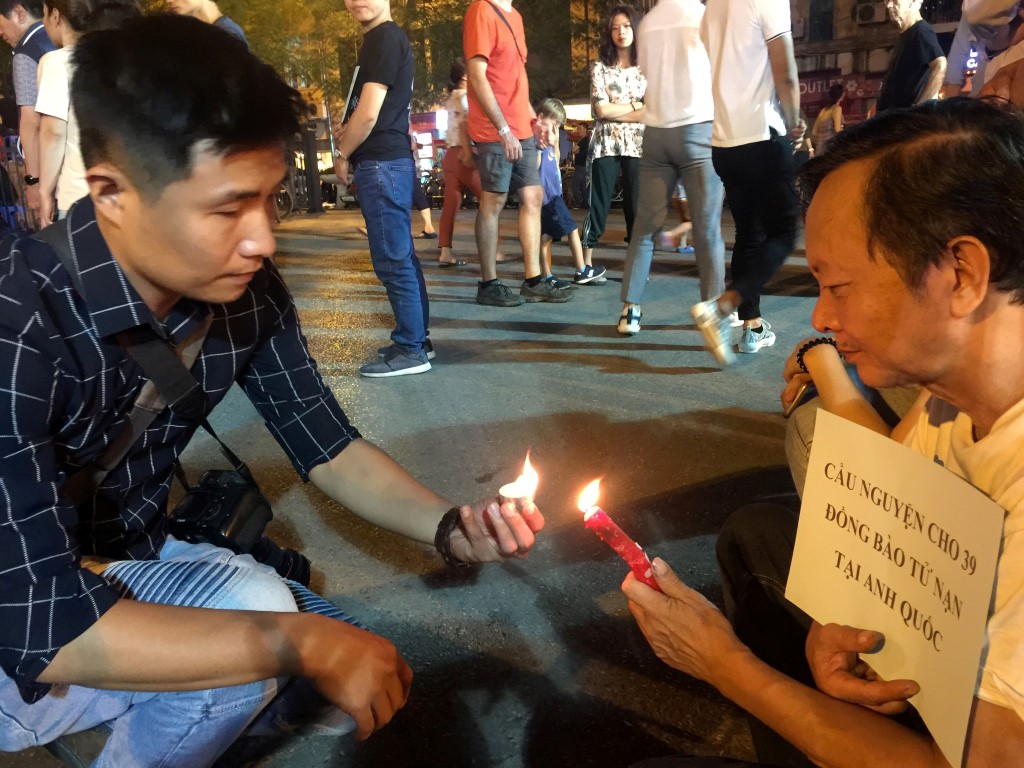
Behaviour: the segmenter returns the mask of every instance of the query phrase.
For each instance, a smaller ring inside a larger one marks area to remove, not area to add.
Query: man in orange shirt
[[[543,197],[538,168],[538,150],[546,148],[554,138],[538,126],[530,100],[525,65],[527,54],[522,16],[512,8],[512,0],[477,0],[467,9],[463,31],[464,53],[468,70],[468,131],[475,145],[482,190],[475,231],[482,273],[477,295],[477,303],[494,306],[516,306],[525,302],[565,302],[572,298],[572,291],[544,281],[539,262],[540,240],[540,213]],[[499,217],[510,191],[516,191],[519,198],[519,232],[524,261],[525,280],[518,296],[497,279],[496,260]]]

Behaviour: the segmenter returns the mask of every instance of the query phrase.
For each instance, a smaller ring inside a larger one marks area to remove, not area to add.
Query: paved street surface
[[[746,721],[712,689],[662,665],[644,643],[619,590],[626,566],[584,526],[574,501],[588,481],[603,476],[601,506],[650,553],[662,556],[694,587],[721,603],[713,543],[724,516],[753,495],[788,492],[778,398],[783,362],[796,341],[807,335],[815,288],[802,257],[793,256],[770,287],[762,307],[778,336],[778,344],[721,371],[705,351],[687,310],[698,298],[693,258],[659,251],[649,286],[640,335],[624,339],[615,331],[624,248],[622,214],[615,211],[595,261],[609,268],[608,284],[581,287],[568,305],[530,304],[505,310],[475,304],[476,268],[439,269],[435,241],[416,240],[431,299],[434,369],[426,374],[388,379],[361,379],[356,369],[386,343],[393,324],[387,298],[372,271],[358,211],[332,211],[319,216],[294,215],[280,226],[278,262],[296,298],[306,335],[326,379],[364,436],[381,446],[426,484],[459,503],[491,495],[518,474],[527,449],[541,477],[537,499],[548,524],[529,558],[461,575],[447,574],[432,550],[365,524],[300,481],[248,402],[237,392],[213,415],[223,439],[249,462],[276,508],[271,530],[282,543],[300,548],[313,560],[317,590],[395,642],[416,673],[409,703],[392,724],[372,738],[352,761],[338,755],[334,743],[322,737],[302,736],[259,763],[265,768],[354,765],[363,768],[482,768],[627,766],[638,759],[680,752],[751,757]],[[200,434],[185,457],[189,474],[224,464],[210,439]],[[0,757],[0,768],[47,768],[60,764],[41,750]],[[457,223],[456,252],[472,260],[474,211],[463,210]],[[504,212],[503,249],[515,254],[515,211]],[[514,261],[498,267],[505,281],[518,289],[523,263]],[[572,276],[568,249],[555,244],[556,274]]]

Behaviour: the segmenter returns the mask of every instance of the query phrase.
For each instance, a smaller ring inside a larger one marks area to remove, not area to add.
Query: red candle
[[[650,561],[640,546],[635,543],[608,515],[605,511],[596,505],[600,479],[592,482],[582,493],[579,500],[579,508],[584,514],[585,527],[592,530],[624,560],[636,578],[657,591],[661,591],[654,577]]]

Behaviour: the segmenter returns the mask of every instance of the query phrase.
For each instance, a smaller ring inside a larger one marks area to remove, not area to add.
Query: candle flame
[[[521,484],[523,488],[527,491],[527,495],[532,497],[536,491],[539,481],[539,476],[535,469],[531,465],[528,452],[524,463],[523,472],[517,479],[517,484]]]
[[[578,502],[578,509],[586,515],[586,514],[597,505],[599,494],[599,490],[600,478],[593,480],[581,493]]]

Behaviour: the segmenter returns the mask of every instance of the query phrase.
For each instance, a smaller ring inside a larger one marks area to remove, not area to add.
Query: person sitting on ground
[[[577,226],[563,199],[562,192],[559,151],[557,145],[546,147],[539,155],[540,176],[544,194],[544,200],[541,212],[541,266],[545,281],[553,282],[560,287],[570,287],[574,285],[598,285],[606,282],[605,268],[586,261]],[[552,273],[551,258],[551,243],[564,237],[568,239],[569,247],[575,261],[576,269],[572,282],[557,280]],[[563,126],[566,118],[565,108],[560,100],[549,98],[541,102],[536,111],[538,122],[545,131],[553,131]]]
[[[170,537],[167,504],[174,463],[206,416],[237,382],[301,475],[356,515],[419,542],[434,544],[447,564],[505,560],[528,552],[544,522],[538,510],[492,499],[459,507],[419,483],[384,452],[360,436],[321,377],[302,334],[296,307],[273,261],[272,204],[285,171],[285,147],[299,128],[301,97],[241,44],[194,18],[155,16],[130,20],[121,30],[89,33],[77,44],[72,100],[79,123],[90,194],[43,236],[9,241],[0,261],[0,364],[7,381],[0,395],[0,637],[0,752],[19,751],[106,721],[113,730],[95,766],[210,766],[292,677],[308,707],[350,714],[362,739],[385,725],[405,703],[413,674],[394,646],[299,584],[225,548]],[[191,373],[200,385],[170,407],[156,394],[126,335],[149,338],[148,346],[192,358]]]
[[[1024,113],[1013,106],[957,97],[889,112],[837,134],[821,157],[809,162],[804,172],[807,262],[821,289],[811,319],[817,331],[831,335],[802,341],[785,364],[785,404],[807,376],[817,385],[823,408],[891,437],[970,482],[1007,510],[994,594],[966,743],[965,766],[1019,765],[1024,742],[1024,665],[1020,661],[1020,638],[1024,630],[1024,539],[1017,535],[1024,517],[1024,460],[1020,448],[1024,416],[1024,355],[1019,340],[1024,330],[1024,244],[1017,224],[1024,215]],[[686,587],[659,558],[653,565],[663,595],[628,577],[623,586],[639,624],[658,655],[671,665],[710,683],[819,766],[949,766],[930,734],[918,722],[893,718],[920,689],[914,680],[879,680],[865,657],[885,639],[870,629],[816,624],[784,598],[797,522],[796,514],[774,505],[740,508],[723,526],[717,545],[728,620],[703,597]],[[868,386],[921,385],[925,391],[898,426],[890,429],[858,391],[843,368],[844,356]],[[762,736],[757,755],[767,765],[806,765],[777,755],[784,746]]]

